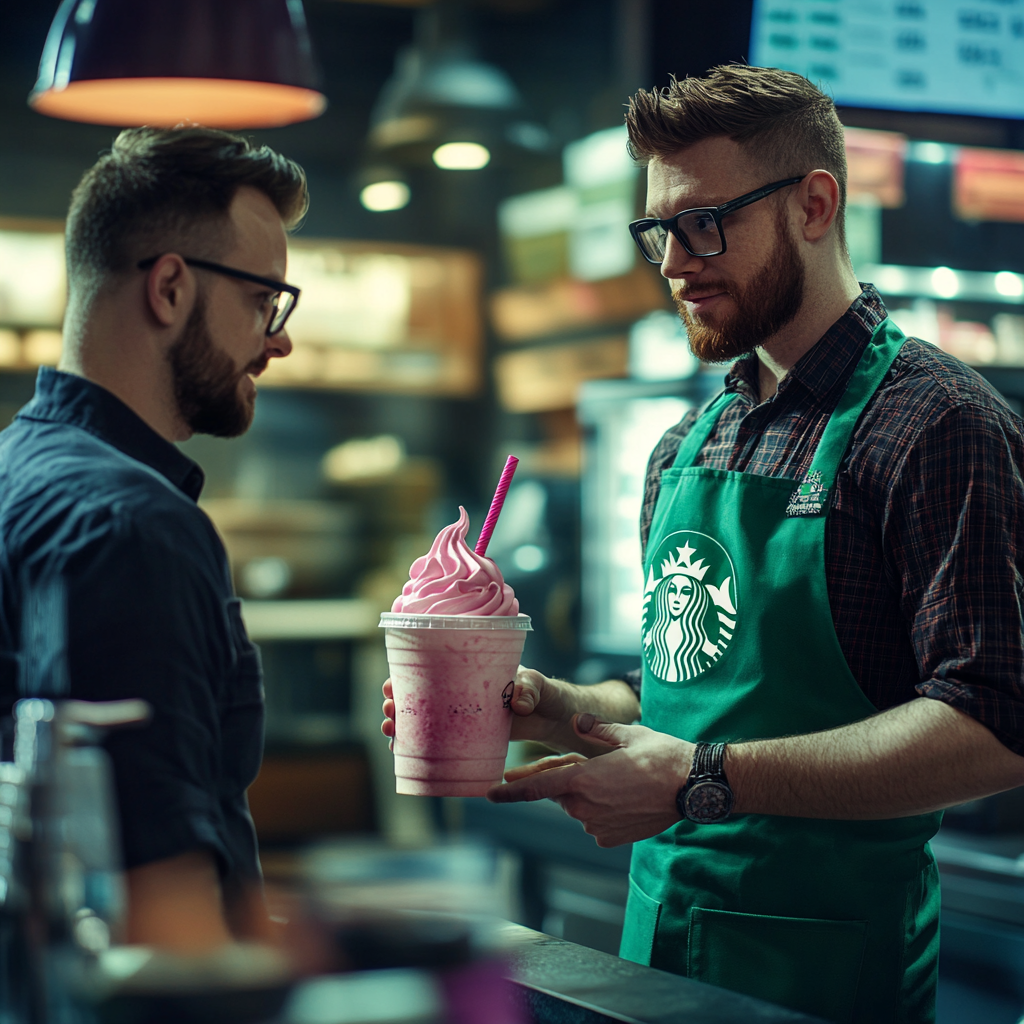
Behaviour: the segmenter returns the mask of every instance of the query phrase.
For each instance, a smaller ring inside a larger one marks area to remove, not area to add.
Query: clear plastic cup
[[[511,703],[514,681],[531,621],[530,616],[419,615],[402,613],[383,613],[379,624],[384,630],[395,705],[395,729],[394,748],[397,793],[436,796],[483,796],[492,785],[501,782],[508,748],[512,718]]]

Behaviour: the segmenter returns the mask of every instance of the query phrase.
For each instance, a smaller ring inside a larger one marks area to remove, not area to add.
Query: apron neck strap
[[[876,327],[836,408],[830,417],[816,451],[809,473],[820,472],[822,487],[831,488],[859,418],[907,339],[891,319],[887,318]],[[739,395],[722,391],[708,403],[681,444],[672,468],[687,468],[692,466],[725,409]]]
[[[863,353],[843,395],[840,399],[826,426],[814,456],[808,475],[819,471],[821,487],[832,489],[840,465],[861,415],[893,363],[906,340],[905,334],[887,317],[876,328],[869,343]]]
[[[700,413],[692,428],[683,439],[673,463],[673,468],[686,468],[692,466],[697,456],[703,447],[725,409],[738,395],[723,390],[711,399]]]

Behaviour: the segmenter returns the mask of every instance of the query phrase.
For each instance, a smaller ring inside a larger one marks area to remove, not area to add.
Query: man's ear
[[[801,209],[802,220],[800,225],[801,233],[807,242],[818,242],[827,232],[833,223],[838,213],[840,192],[838,183],[831,173],[822,169],[816,169],[806,176],[797,189],[795,198]]]
[[[183,323],[190,313],[196,299],[196,280],[184,260],[177,253],[167,253],[160,257],[146,274],[145,297],[148,312],[160,326],[171,328]]]

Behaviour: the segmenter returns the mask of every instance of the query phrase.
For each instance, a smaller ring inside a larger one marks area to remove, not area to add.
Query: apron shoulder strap
[[[876,327],[843,395],[830,418],[817,448],[808,477],[813,473],[819,473],[821,486],[830,490],[859,418],[888,371],[906,340],[905,334],[887,317]],[[692,428],[682,441],[673,464],[675,469],[691,467],[725,410],[739,395],[722,389],[702,407]]]
[[[886,318],[876,328],[868,345],[864,351],[844,393],[827,423],[807,476],[820,472],[820,485],[829,491],[834,484],[839,466],[850,443],[855,428],[865,408],[882,382],[907,339],[891,319]]]
[[[684,437],[673,463],[673,468],[685,468],[692,466],[697,456],[707,440],[725,409],[738,396],[723,389],[706,402],[698,412],[697,417],[688,434]]]

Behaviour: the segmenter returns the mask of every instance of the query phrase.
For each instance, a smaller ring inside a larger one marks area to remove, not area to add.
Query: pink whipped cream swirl
[[[519,604],[511,587],[505,584],[501,573],[493,561],[474,552],[466,542],[470,519],[461,505],[459,521],[441,530],[427,554],[415,560],[410,569],[410,579],[392,605],[392,611],[416,614],[499,616],[513,616],[519,614]]]

